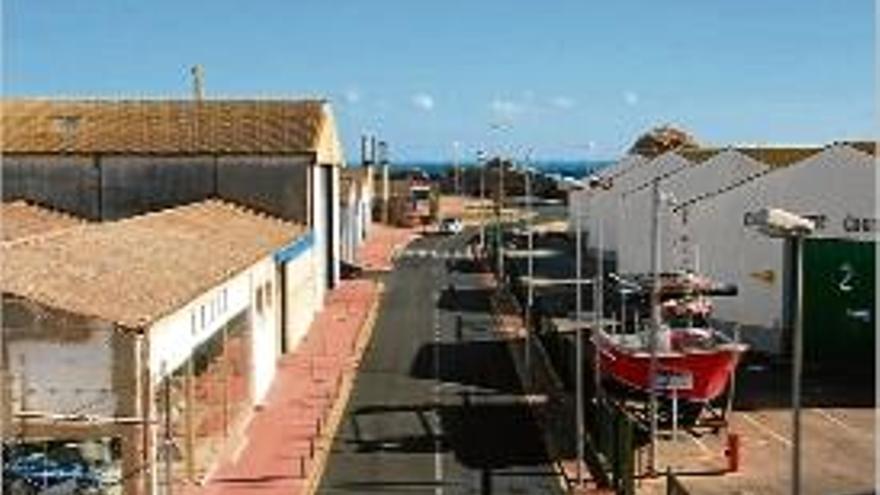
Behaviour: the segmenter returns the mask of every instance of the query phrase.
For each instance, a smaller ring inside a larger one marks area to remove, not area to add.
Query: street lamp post
[[[504,241],[502,226],[504,202],[504,159],[500,155],[498,159],[499,167],[499,184],[497,214],[496,232],[497,246],[497,266],[499,278],[503,286],[504,278],[504,251],[503,247]]]
[[[480,247],[481,251],[485,251],[485,174],[485,165],[486,165],[482,149],[477,154],[478,164],[480,171]]]
[[[534,289],[532,284],[534,273],[534,260],[533,256],[534,246],[532,218],[531,181],[530,158],[527,154],[525,174],[526,214],[526,224],[528,239],[528,258],[527,265],[528,279],[526,313],[525,360],[528,381],[528,385],[531,385],[532,374],[531,359],[532,308],[534,301]]]
[[[603,253],[604,247],[603,224],[601,219],[597,215],[593,215],[596,219],[597,249],[597,268],[594,285],[594,322],[592,334],[593,336],[593,366],[595,398],[598,405],[601,398],[601,369],[600,365],[601,353],[600,349],[601,341],[600,331],[603,323],[604,297],[604,257]]]
[[[575,325],[577,329],[575,333],[577,340],[575,344],[575,416],[577,424],[577,486],[584,486],[584,457],[586,431],[584,425],[584,327],[583,314],[584,310],[583,293],[583,223],[582,209],[584,201],[576,199],[575,206],[575,234],[577,238],[575,242],[575,270],[577,274],[575,278]],[[581,195],[587,195],[587,187],[580,187],[577,192]]]
[[[576,296],[576,353],[576,410],[577,460],[576,467],[577,485],[582,487],[584,479],[583,466],[585,445],[584,440],[585,433],[584,422],[583,377],[583,367],[582,288],[582,230],[581,201],[577,200],[575,205],[576,237],[575,247],[576,251],[576,276],[575,280]],[[585,194],[583,187],[578,192]]]
[[[792,449],[792,470],[791,489],[793,495],[799,495],[801,491],[801,385],[803,350],[802,340],[803,328],[803,241],[815,228],[814,222],[810,220],[780,209],[765,209],[758,212],[753,221],[759,230],[770,237],[787,239],[793,243],[795,262],[795,306],[792,325],[792,426],[793,430]]]

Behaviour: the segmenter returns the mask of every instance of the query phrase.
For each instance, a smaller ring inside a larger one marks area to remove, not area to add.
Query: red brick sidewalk
[[[329,294],[323,309],[316,317],[307,335],[293,353],[282,358],[265,404],[253,417],[245,433],[245,439],[233,452],[229,452],[204,486],[186,492],[202,495],[231,495],[255,493],[296,495],[311,493],[319,479],[333,434],[343,411],[363,349],[369,339],[372,323],[381,289],[376,282],[369,280],[346,280]],[[391,270],[393,253],[413,237],[412,230],[375,225],[370,238],[361,251],[362,259],[373,269]]]
[[[390,271],[393,267],[393,257],[397,250],[401,248],[418,235],[415,229],[397,227],[374,223],[371,228],[370,237],[366,244],[362,246],[358,254],[358,260],[364,270],[369,271]]]

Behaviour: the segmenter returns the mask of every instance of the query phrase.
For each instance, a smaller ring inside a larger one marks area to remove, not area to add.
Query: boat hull
[[[661,353],[657,359],[658,393],[671,398],[673,391],[679,399],[704,402],[714,399],[723,393],[735,369],[744,350],[744,346],[733,344],[727,344],[714,349],[688,352]],[[643,351],[635,351],[607,343],[601,349],[601,366],[603,374],[624,385],[645,392],[650,392],[650,354]]]

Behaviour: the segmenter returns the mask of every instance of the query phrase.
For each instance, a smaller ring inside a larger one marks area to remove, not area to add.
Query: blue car
[[[22,445],[3,448],[3,494],[28,495],[44,493],[59,494],[101,494],[101,478],[82,457],[78,450],[65,446],[55,445],[45,449],[34,445]]]

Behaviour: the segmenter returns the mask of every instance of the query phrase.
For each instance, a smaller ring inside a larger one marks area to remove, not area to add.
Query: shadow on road
[[[438,379],[444,382],[492,390],[497,393],[522,395],[523,390],[509,355],[508,345],[505,341],[485,340],[454,343],[446,342],[424,344],[418,351],[410,369],[410,376],[423,379]]]
[[[438,307],[443,310],[467,313],[484,313],[490,311],[490,305],[489,298],[492,293],[492,289],[474,288],[448,287],[441,292],[438,303]]]
[[[410,454],[435,452],[438,448],[442,452],[451,452],[460,464],[472,470],[498,470],[516,467],[540,467],[532,475],[548,475],[547,465],[549,461],[540,433],[534,423],[528,406],[524,403],[513,402],[501,403],[480,403],[494,394],[478,394],[472,399],[464,399],[462,405],[445,405],[437,406],[430,404],[395,406],[375,405],[360,408],[353,412],[352,421],[355,438],[349,439],[347,443],[354,445],[359,453],[372,453],[377,452]],[[424,427],[419,435],[389,436],[365,439],[360,437],[358,424],[373,415],[412,413]],[[439,418],[440,431],[436,434],[431,426],[431,418],[435,413]]]

